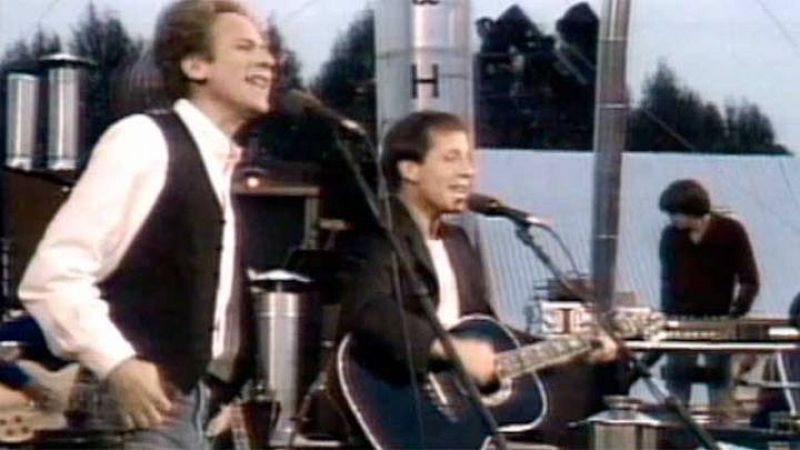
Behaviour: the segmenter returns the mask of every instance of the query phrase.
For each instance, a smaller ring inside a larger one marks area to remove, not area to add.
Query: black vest
[[[174,112],[150,114],[162,130],[168,144],[168,166],[165,184],[148,216],[115,271],[99,285],[110,305],[111,319],[135,348],[138,357],[156,363],[165,377],[184,391],[189,391],[205,371],[211,355],[211,337],[216,293],[219,279],[219,265],[222,246],[223,212],[206,171],[198,149],[185,125]]]

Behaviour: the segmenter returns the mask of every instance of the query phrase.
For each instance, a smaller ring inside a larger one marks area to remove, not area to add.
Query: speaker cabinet
[[[68,196],[74,181],[74,173],[45,172],[21,170],[5,167],[3,171],[4,182],[3,221],[3,293],[4,307],[17,305],[16,291],[23,274],[48,224],[58,209]]]
[[[289,182],[271,179],[266,171],[253,172],[244,171],[241,176],[236,177],[233,188],[238,210],[239,229],[242,234],[243,250],[243,259],[246,266],[258,270],[266,270],[286,266],[294,251],[317,248],[316,226],[318,215],[320,190],[318,186],[308,183]]]

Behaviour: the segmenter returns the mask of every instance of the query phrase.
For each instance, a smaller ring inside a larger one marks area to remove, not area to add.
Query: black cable
[[[400,279],[400,262],[394,253],[391,259],[391,269],[392,287],[394,295],[394,301],[397,308],[402,330],[407,373],[414,397],[414,412],[420,434],[421,442],[425,442],[425,425],[422,415],[422,401],[419,390],[418,382],[412,362],[412,349],[406,312],[403,306],[403,302]],[[390,196],[387,180],[382,171],[379,153],[368,133],[362,136],[369,151],[376,175],[377,185],[377,196],[381,215],[390,232],[394,232],[394,218],[392,212]],[[336,143],[341,146],[341,141]]]
[[[42,22],[47,15],[52,12],[55,7],[60,0],[51,0],[45,7],[40,15],[36,21],[36,27],[41,29]]]
[[[694,153],[698,153],[698,147],[692,143],[686,138],[681,135],[678,131],[673,128],[651,110],[644,105],[640,105],[639,108],[650,120],[660,127],[667,133],[676,140],[688,150]]]
[[[638,108],[645,114],[645,116],[653,122],[687,149],[693,152],[697,152],[698,147],[691,142],[663,120],[654,112],[641,103]],[[596,73],[597,67],[591,61],[583,52],[583,50],[576,46],[569,43],[566,43],[570,46],[570,50],[583,60],[592,71]]]
[[[573,255],[559,234],[549,226],[544,228],[548,233],[556,242],[564,254],[567,258],[570,264],[572,270],[575,275],[580,273],[576,262]]]
[[[779,31],[785,39],[795,51],[799,57],[800,55],[800,44],[791,34],[781,21],[763,1],[764,0],[755,0],[760,6],[765,13],[775,25]]]
[[[314,4],[320,0],[307,0],[304,4],[292,11],[288,13],[281,19],[279,21],[281,25],[285,25],[285,24],[301,14],[310,7]]]

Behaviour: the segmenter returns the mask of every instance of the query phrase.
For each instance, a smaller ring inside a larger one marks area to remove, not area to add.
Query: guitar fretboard
[[[496,370],[499,378],[511,378],[568,361],[573,358],[586,353],[594,349],[593,343],[588,339],[575,336],[566,336],[546,340],[541,342],[501,353],[496,356]]]
[[[500,378],[511,378],[565,362],[595,349],[598,343],[590,333],[585,335],[561,336],[501,353],[496,356],[496,372]],[[639,317],[609,317],[611,326],[620,337],[628,337],[643,333],[647,335],[651,334],[650,328],[660,328],[663,324],[663,315],[658,314],[654,315],[650,314]]]

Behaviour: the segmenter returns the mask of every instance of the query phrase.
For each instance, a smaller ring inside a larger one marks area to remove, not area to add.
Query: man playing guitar
[[[471,418],[461,420],[450,405],[431,406],[430,426],[425,426],[427,411],[414,398],[424,394],[424,389],[441,390],[443,383],[427,383],[424,378],[439,366],[447,366],[448,359],[406,275],[396,269],[391,247],[380,232],[376,229],[360,233],[347,243],[340,327],[341,336],[347,335],[339,352],[339,377],[347,402],[374,447],[455,447],[481,445],[484,439],[461,439],[476,428]],[[478,314],[487,318],[493,315],[488,299],[480,260],[463,230],[442,220],[443,215],[465,212],[476,173],[475,152],[463,123],[456,117],[444,112],[425,111],[413,113],[397,122],[385,137],[380,165],[390,193],[391,229],[410,257],[412,265],[432,299],[439,320],[446,329],[458,325],[466,317]],[[497,384],[500,348],[480,334],[453,332],[453,345],[467,372],[480,387]],[[383,439],[380,427],[388,422],[406,421],[410,427],[399,440]],[[615,354],[613,346],[606,345],[592,355],[593,359],[612,359]],[[358,397],[372,391],[383,404],[370,411],[368,397]],[[442,435],[442,427],[455,430],[451,435]],[[509,334],[500,339],[514,341]]]

